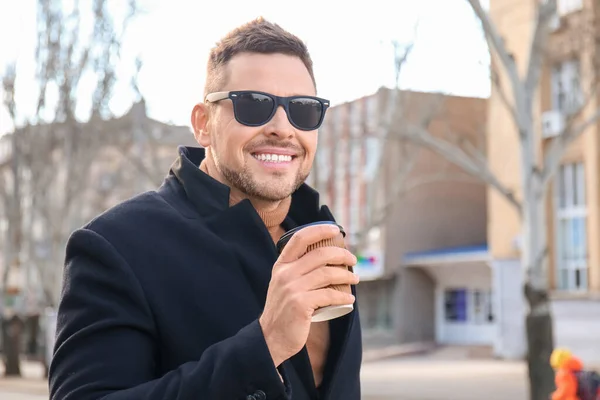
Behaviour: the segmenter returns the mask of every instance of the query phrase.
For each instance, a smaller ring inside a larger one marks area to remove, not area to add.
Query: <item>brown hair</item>
[[[241,53],[251,53],[272,54],[279,53],[298,57],[306,67],[316,88],[316,83],[313,71],[313,63],[305,43],[296,36],[285,30],[277,24],[266,21],[262,16],[231,31],[224,37],[211,49],[207,65],[205,96],[209,93],[219,91],[226,81],[226,65],[233,57]]]

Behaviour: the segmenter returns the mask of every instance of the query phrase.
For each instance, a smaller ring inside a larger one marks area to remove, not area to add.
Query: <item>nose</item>
[[[282,139],[287,139],[292,138],[295,134],[295,129],[290,123],[287,115],[283,107],[279,106],[274,116],[269,122],[265,128],[265,135],[270,136],[276,136]]]

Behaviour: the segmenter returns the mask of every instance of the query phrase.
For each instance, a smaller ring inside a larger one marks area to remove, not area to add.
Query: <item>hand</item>
[[[316,225],[305,228],[294,234],[283,250],[272,271],[272,277],[267,294],[265,308],[259,320],[268,347],[276,367],[300,351],[307,341],[313,314],[316,309],[332,305],[353,304],[355,300],[353,296],[327,287],[331,285],[357,284],[359,280],[357,275],[343,268],[330,267],[326,264],[354,266],[358,259],[347,250],[337,247],[321,247],[304,254],[309,246],[322,240],[333,238],[341,232],[336,225]]]

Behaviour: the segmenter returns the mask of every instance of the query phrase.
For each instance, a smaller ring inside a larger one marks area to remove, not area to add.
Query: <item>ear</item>
[[[191,115],[191,123],[193,128],[194,134],[196,140],[201,146],[206,147],[210,146],[210,136],[207,128],[208,126],[208,108],[206,104],[202,103],[197,103],[193,109]]]

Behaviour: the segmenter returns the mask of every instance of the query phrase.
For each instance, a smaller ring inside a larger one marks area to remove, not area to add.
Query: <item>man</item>
[[[113,208],[73,234],[67,246],[64,287],[59,309],[57,339],[50,371],[50,388],[52,400],[171,400],[360,399],[361,334],[357,310],[329,322],[311,323],[311,314],[319,307],[354,303],[354,296],[327,288],[333,284],[358,284],[355,274],[326,264],[354,265],[357,259],[345,249],[327,247],[305,253],[309,245],[340,233],[337,227],[324,225],[308,227],[295,234],[279,256],[274,244],[285,230],[312,222],[334,220],[327,207],[319,207],[317,193],[303,183],[312,167],[317,145],[317,132],[329,103],[316,96],[311,57],[302,41],[274,24],[259,18],[227,34],[209,54],[204,102],[193,108],[192,123],[196,139],[203,148],[180,148],[180,153],[163,185],[155,192],[145,193]]]

